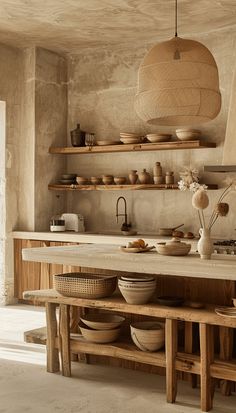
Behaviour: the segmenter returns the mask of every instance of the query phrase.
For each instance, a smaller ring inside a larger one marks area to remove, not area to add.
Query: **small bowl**
[[[77,175],[75,174],[63,174],[62,176],[61,174],[61,179],[64,180],[68,179],[69,180],[74,180],[75,179]]]
[[[125,184],[126,180],[126,177],[114,177],[114,181],[116,183],[114,184],[121,185]]]
[[[152,143],[163,142],[170,141],[172,136],[171,134],[163,134],[159,133],[161,134],[150,134],[146,135],[148,141]]]
[[[84,177],[78,176],[76,178],[76,182],[80,185],[88,185],[88,179]]]
[[[102,179],[99,177],[91,177],[90,180],[93,185],[100,185],[102,183]]]
[[[95,330],[81,324],[80,322],[79,326],[81,333],[86,340],[90,342],[97,343],[108,343],[113,342],[117,340],[120,334],[120,328],[113,329],[109,330]]]
[[[173,307],[182,306],[184,302],[185,301],[183,297],[179,297],[163,296],[158,296],[157,299],[158,303],[162,305],[167,306]]]
[[[106,313],[98,313],[96,314],[88,314],[80,318],[80,319],[84,324],[93,329],[98,330],[110,330],[115,329],[121,326],[125,319],[124,317],[117,315],[110,314]]]
[[[165,324],[160,322],[152,321],[144,321],[140,322],[135,322],[130,325],[131,331],[131,336],[134,343],[140,350],[144,351],[148,351],[152,352],[160,349],[164,346],[165,340]]]
[[[102,176],[102,180],[104,184],[105,185],[109,185],[113,184],[114,180],[113,176],[111,175],[104,175]]]
[[[176,135],[179,139],[184,141],[193,140],[199,139],[201,135],[201,131],[200,130],[192,129],[177,129],[176,131]]]

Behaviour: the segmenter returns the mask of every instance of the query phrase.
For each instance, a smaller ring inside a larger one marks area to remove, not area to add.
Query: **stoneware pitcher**
[[[198,251],[198,252],[200,255],[201,259],[211,259],[211,255],[213,252],[214,251],[213,242],[210,236],[210,230],[206,228],[200,228],[199,232],[200,236],[200,238],[197,245]]]

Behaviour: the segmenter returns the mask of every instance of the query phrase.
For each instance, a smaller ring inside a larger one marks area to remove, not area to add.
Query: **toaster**
[[[66,231],[85,232],[84,221],[84,219],[82,215],[73,213],[64,213],[61,215],[61,219],[65,220],[65,229]]]

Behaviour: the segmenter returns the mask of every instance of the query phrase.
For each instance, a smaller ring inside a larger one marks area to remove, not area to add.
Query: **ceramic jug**
[[[138,177],[141,184],[146,184],[150,183],[151,179],[151,178],[150,174],[145,170],[147,169],[143,169],[141,173],[138,174]]]
[[[80,129],[80,124],[77,124],[77,125],[76,129],[75,129],[70,132],[71,138],[71,142],[72,146],[76,147],[81,146],[85,146],[85,132]]]
[[[156,162],[153,168],[153,175],[154,177],[158,176],[162,176],[162,168],[160,162]]]
[[[197,245],[198,251],[198,252],[200,255],[201,259],[211,259],[211,255],[213,252],[214,251],[213,242],[210,236],[210,230],[206,228],[200,228],[199,232],[200,236],[200,238]]]
[[[129,174],[129,180],[132,185],[136,184],[138,178],[137,171],[135,170],[131,170],[131,172]]]

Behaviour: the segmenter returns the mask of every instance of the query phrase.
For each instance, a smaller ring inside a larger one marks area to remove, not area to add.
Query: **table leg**
[[[165,332],[166,338],[165,337],[166,347],[166,388],[167,402],[174,403],[176,398],[177,390],[177,378],[175,366],[175,363],[177,351],[177,320],[167,319],[166,320]]]
[[[47,354],[47,371],[52,373],[57,372],[60,370],[59,359],[58,349],[56,348],[55,343],[57,335],[57,328],[56,309],[57,305],[53,303],[48,302],[47,304],[46,302],[46,310],[47,332],[47,340],[46,344]]]
[[[201,407],[202,411],[206,412],[212,409],[212,403],[214,391],[214,383],[210,373],[210,366],[214,359],[214,349],[213,330],[213,326],[203,323],[199,323],[200,335],[200,356],[201,364],[200,369],[201,391]]]
[[[79,314],[79,307],[75,306],[70,306],[70,331],[73,333],[78,333],[78,326],[80,317]],[[71,361],[78,361],[78,354],[75,353],[71,353]]]
[[[193,354],[194,350],[194,344],[193,340],[194,336],[194,326],[193,322],[185,322],[185,340],[184,344],[185,352],[191,354]],[[196,388],[197,386],[197,375],[193,374],[187,374],[187,377],[190,382],[191,380],[192,388]]]
[[[233,346],[233,329],[231,328],[221,326],[219,327],[220,343],[220,359],[223,360],[229,360],[232,358]],[[220,386],[221,392],[223,395],[228,396],[231,394],[232,382],[225,380],[221,380],[220,382]]]
[[[62,370],[62,375],[68,377],[72,376],[71,375],[71,370],[70,347],[70,306],[65,304],[60,304],[59,309],[59,345],[61,358]]]

